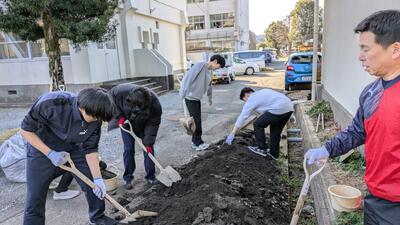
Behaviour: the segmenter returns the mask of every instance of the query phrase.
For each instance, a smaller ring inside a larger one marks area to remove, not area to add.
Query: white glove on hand
[[[310,149],[306,152],[305,156],[308,160],[308,164],[310,165],[320,161],[321,160],[325,160],[329,158],[330,154],[325,147],[326,146],[321,146],[323,147]]]

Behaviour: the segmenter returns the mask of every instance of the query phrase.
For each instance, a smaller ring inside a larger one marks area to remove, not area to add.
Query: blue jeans
[[[124,181],[127,183],[131,183],[132,182],[134,178],[133,174],[136,168],[135,159],[135,139],[128,133],[122,130],[121,129],[121,134],[124,146],[124,150],[123,157],[125,170],[123,176]],[[149,157],[147,153],[144,153],[144,162],[145,170],[147,174],[145,178],[146,179],[155,179],[155,168],[154,164],[150,158]],[[153,156],[154,154],[154,148],[153,150]]]
[[[45,207],[47,194],[49,186],[52,180],[65,172],[62,169],[54,166],[48,158],[42,153],[29,144],[27,146],[27,192],[25,201],[24,220],[24,225],[45,225]],[[91,188],[74,175],[76,180],[85,194],[89,209],[89,214],[90,220],[94,220],[104,216],[105,204],[104,200],[101,200],[95,196]],[[84,154],[78,150],[69,152],[72,159],[77,169],[90,179],[92,179],[92,176]]]

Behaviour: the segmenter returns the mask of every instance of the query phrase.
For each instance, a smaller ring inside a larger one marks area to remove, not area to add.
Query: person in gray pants
[[[212,80],[210,70],[213,70],[225,67],[225,59],[220,55],[213,55],[208,62],[200,62],[194,65],[187,73],[184,77],[181,83],[181,87],[179,92],[180,96],[184,99],[190,115],[193,117],[196,127],[196,128],[192,136],[192,149],[199,151],[207,149],[210,145],[205,143],[204,142],[201,137],[202,135],[201,112],[201,100],[204,94],[207,93],[209,104],[212,105],[212,89],[211,82]]]

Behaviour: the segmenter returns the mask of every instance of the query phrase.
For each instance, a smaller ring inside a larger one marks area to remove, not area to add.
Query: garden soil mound
[[[190,162],[178,169],[183,179],[169,188],[159,185],[137,194],[127,193],[120,189],[113,196],[130,211],[133,212],[139,209],[158,212],[160,216],[154,217],[141,218],[136,222],[130,224],[157,225],[229,225],[233,224],[242,225],[248,224],[253,225],[259,225],[263,224],[274,225],[290,224],[290,211],[288,203],[288,188],[281,178],[281,174],[277,162],[250,152],[246,147],[254,143],[253,133],[249,131],[244,131],[235,137],[234,145],[228,146],[221,141],[211,146],[210,150],[205,154],[195,158]],[[117,219],[121,219],[119,213],[114,210],[111,214]]]

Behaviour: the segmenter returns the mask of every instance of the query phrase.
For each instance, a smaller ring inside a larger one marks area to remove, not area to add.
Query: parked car
[[[285,90],[291,90],[293,85],[304,84],[311,84],[312,80],[312,70],[313,52],[303,52],[301,53],[293,53],[288,59],[286,64],[285,79]],[[319,58],[318,61],[318,67],[317,80],[320,80],[320,69],[321,61],[322,57],[320,53],[318,53]]]
[[[257,63],[248,62],[242,59],[236,58],[234,57],[232,61],[233,61],[233,68],[236,74],[242,74],[253,75],[254,73],[258,73],[260,72],[260,68]]]
[[[228,84],[235,80],[235,72],[233,67],[231,66],[226,66],[223,68],[221,68],[213,71],[212,78],[213,83],[217,83],[222,82],[228,83]]]
[[[247,62],[256,63],[259,65],[260,69],[262,69],[266,67],[266,53],[262,51],[252,50],[249,50],[245,51],[240,51],[233,53],[233,57],[236,58],[238,58],[246,61]]]

